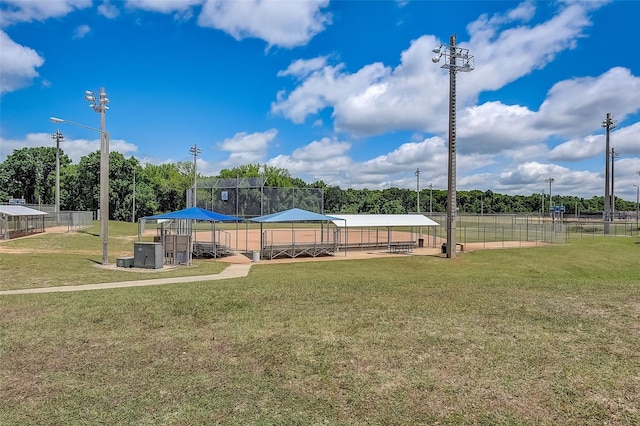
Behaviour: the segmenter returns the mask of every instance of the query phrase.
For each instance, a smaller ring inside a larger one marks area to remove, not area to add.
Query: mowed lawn
[[[67,293],[0,296],[0,425],[132,424],[185,425],[226,424],[337,424],[640,425],[640,240],[636,238],[592,238],[557,246],[464,253],[453,260],[435,256],[281,264],[255,264],[247,278],[163,286]],[[54,272],[32,269],[44,275]],[[23,253],[25,263],[32,254]]]

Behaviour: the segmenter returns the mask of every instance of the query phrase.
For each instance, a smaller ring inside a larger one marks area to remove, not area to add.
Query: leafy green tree
[[[187,162],[181,162],[174,164],[169,163],[158,165],[154,165],[147,162],[141,175],[141,182],[148,186],[150,191],[156,194],[156,201],[153,213],[172,211],[183,209],[186,205],[185,195],[187,190],[192,186],[192,166]],[[141,214],[148,215],[148,211],[152,204],[143,204]]]
[[[54,204],[55,198],[56,147],[39,147],[37,148],[24,148],[13,151],[0,165],[0,185],[5,198],[14,197],[23,197],[27,203],[33,203]],[[60,161],[61,170],[72,161],[61,150]]]

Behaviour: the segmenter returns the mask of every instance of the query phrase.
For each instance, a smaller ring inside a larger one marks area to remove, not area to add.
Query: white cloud
[[[166,14],[176,12],[183,13],[194,7],[202,4],[204,0],[160,0],[162,1],[154,0],[127,0],[126,4],[128,8],[133,8]]]
[[[593,157],[602,151],[604,156],[604,137],[601,135],[590,135],[583,138],[573,139],[558,145],[549,152],[549,159],[556,161],[575,161]]]
[[[441,43],[434,37],[425,35],[411,42],[409,48],[402,53],[400,65],[393,69],[380,63],[369,64],[352,74],[345,72],[344,64],[328,65],[310,72],[289,92],[281,91],[272,106],[272,112],[281,114],[297,123],[325,108],[333,108],[336,130],[356,135],[369,135],[398,130],[445,132],[448,97],[448,72],[431,63],[432,49]],[[548,21],[535,26],[522,26],[500,30],[501,25],[517,20],[528,21],[535,11],[532,3],[526,2],[506,14],[492,18],[482,17],[469,25],[470,41],[457,44],[461,47],[468,47],[476,58],[476,68],[474,72],[460,74],[458,89],[458,108],[472,105],[480,91],[496,90],[536,69],[542,68],[564,50],[573,48],[590,22],[586,15],[587,7],[580,4],[570,4]],[[280,75],[301,76],[285,70]],[[504,52],[509,52],[507,60]]]
[[[314,36],[323,30],[330,22],[331,18],[329,14],[320,11],[328,5],[328,0],[285,1],[273,0],[246,0],[242,1],[206,0],[198,20],[199,25],[206,27],[212,27],[227,32],[238,41],[247,38],[258,38],[267,42],[269,46],[278,46],[289,48],[304,45]]]
[[[0,162],[3,161],[16,150],[26,148],[51,147],[56,147],[56,142],[51,137],[51,133],[28,133],[25,138],[21,140],[11,139],[0,139]],[[100,139],[70,139],[66,138],[60,144],[61,151],[69,157],[75,165],[78,163],[82,157],[88,155],[93,152],[100,150]],[[122,139],[110,139],[109,149],[113,152],[117,151],[126,156],[137,152],[137,146]]]
[[[311,180],[322,180],[329,184],[336,184],[340,182],[345,172],[349,170],[353,164],[347,154],[351,147],[350,143],[328,138],[324,138],[319,141],[314,141],[305,146],[297,149],[290,155],[280,155],[268,161],[267,164],[275,167],[287,169],[292,175],[305,177]]]
[[[534,26],[521,26],[499,30],[500,19],[496,22],[479,20],[469,25],[470,41],[459,45],[469,48],[476,59],[476,69],[465,78],[471,91],[475,93],[486,90],[497,90],[537,69],[542,69],[564,50],[575,48],[578,39],[584,36],[584,30],[592,24],[586,14],[587,8],[580,3],[569,5],[548,21]]]
[[[33,80],[40,75],[35,69],[43,65],[44,59],[32,49],[18,44],[11,40],[5,32],[0,31],[0,45],[3,47],[0,50],[0,63],[2,63],[2,67],[0,67],[0,94],[11,92],[30,85]]]
[[[540,109],[535,125],[543,129],[547,129],[557,134],[573,137],[593,131],[598,128],[604,118],[603,111],[615,112],[614,118],[620,120],[640,110],[640,77],[633,76],[627,68],[615,67],[596,77],[585,77],[562,81],[555,84],[550,90]]]
[[[261,162],[266,154],[269,143],[274,140],[278,133],[277,129],[271,129],[264,132],[247,133],[243,132],[238,133],[231,138],[228,138],[217,145],[220,150],[230,152],[229,158],[220,163],[221,168],[231,168],[237,166]]]
[[[562,166],[532,161],[520,164],[514,168],[506,170],[498,176],[496,190],[511,194],[520,193],[540,193],[544,190],[549,194],[549,184],[544,181],[551,176],[554,180],[551,185],[552,194],[563,194],[582,195],[586,197],[593,196],[588,192],[592,190],[598,194],[603,181],[601,176],[597,173],[588,171],[572,170]]]
[[[351,144],[347,142],[339,142],[328,138],[324,138],[320,141],[315,141],[301,148],[296,149],[292,154],[292,157],[297,160],[308,161],[315,161],[330,160],[338,156],[342,155],[350,149]]]
[[[109,19],[113,19],[119,16],[119,11],[117,7],[112,4],[110,4],[108,0],[105,0],[104,3],[100,4],[97,9],[99,14]]]
[[[91,28],[87,25],[79,25],[74,31],[72,39],[81,39],[83,38],[91,32]]]
[[[499,102],[488,102],[481,105],[464,109],[459,115],[460,124],[458,134],[458,151],[465,153],[497,153],[503,151],[525,146],[545,138],[547,133],[539,131],[532,125],[536,114],[525,107],[505,105]]]
[[[277,76],[293,76],[299,79],[305,78],[311,74],[316,71],[321,70],[326,66],[327,62],[327,56],[322,56],[307,60],[299,59],[291,63],[287,69],[283,71],[278,72]]]
[[[75,9],[83,9],[91,6],[93,0],[65,0],[43,1],[7,0],[3,0],[0,6],[0,27],[22,22],[43,21],[52,17],[60,17],[66,15]]]

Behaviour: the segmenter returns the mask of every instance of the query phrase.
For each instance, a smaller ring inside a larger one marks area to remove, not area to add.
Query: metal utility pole
[[[202,152],[200,148],[199,149],[195,143],[194,146],[190,148],[190,152],[193,156],[194,181],[193,192],[193,207],[197,207],[197,176],[196,159],[198,155]]]
[[[456,47],[456,34],[450,36],[449,46],[442,45],[432,50],[436,55],[432,60],[433,63],[439,63],[441,58],[445,58],[442,68],[449,70],[449,130],[448,153],[448,186],[447,209],[447,227],[446,231],[447,235],[446,252],[447,258],[455,258],[456,248],[456,211],[457,207],[456,198],[456,72],[471,72],[474,68],[474,57],[469,54],[469,49]]]
[[[619,158],[620,157],[620,153],[615,152],[615,148],[612,148],[611,151],[611,201],[612,221],[615,220],[615,206],[614,183],[614,162],[615,158]]]
[[[417,213],[420,213],[420,195],[419,182],[420,170],[418,167],[415,172],[416,179],[417,197],[417,201],[416,208]]]
[[[56,214],[60,213],[60,161],[59,157],[60,149],[60,142],[64,140],[63,134],[57,128],[56,133],[51,134],[52,139],[56,140],[56,179],[55,202],[55,210]],[[57,222],[59,219],[59,214],[57,216]]]
[[[616,127],[617,122],[612,119],[611,113],[607,113],[606,118],[602,123],[602,127],[606,128],[605,145],[605,184],[604,207],[603,215],[604,227],[604,234],[609,234],[609,225],[607,222],[611,220],[611,212],[610,185],[609,164],[610,142],[610,130]]]

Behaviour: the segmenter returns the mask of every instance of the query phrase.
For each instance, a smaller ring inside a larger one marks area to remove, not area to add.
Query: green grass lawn
[[[1,248],[11,249],[16,252],[0,252],[0,290],[7,290],[70,285],[91,284],[109,282],[215,274],[220,272],[225,268],[226,264],[205,259],[194,259],[191,267],[182,267],[172,270],[136,272],[122,268],[112,270],[96,267],[102,264],[102,240],[98,221],[92,227],[75,233],[61,233],[41,234],[26,238],[2,242]],[[138,241],[136,225],[122,222],[111,222],[109,229],[109,263],[115,264],[118,256],[133,256],[134,242]],[[141,241],[152,241],[153,237],[146,236]]]
[[[72,293],[0,296],[0,425],[121,424],[335,424],[640,425],[640,240],[629,238],[589,238],[566,245],[508,250],[488,250],[462,254],[453,260],[435,256],[410,256],[384,259],[254,265],[248,278],[155,287],[144,287]],[[32,268],[31,274],[58,275],[57,282],[72,272]],[[31,254],[21,254],[23,264],[38,264]],[[8,255],[0,254],[3,269]]]

